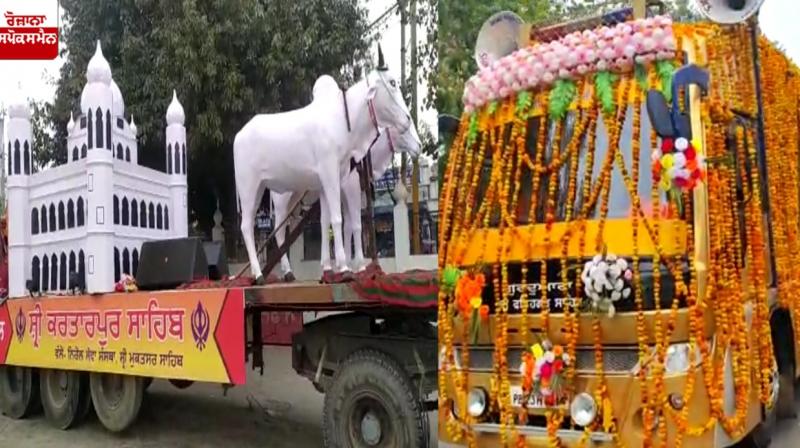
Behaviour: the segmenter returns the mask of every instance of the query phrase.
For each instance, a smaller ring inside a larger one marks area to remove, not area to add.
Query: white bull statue
[[[362,212],[361,180],[358,170],[349,170],[349,164],[341,186],[343,205],[343,224],[346,256],[349,262],[350,253],[354,253],[352,268],[358,271],[365,269],[365,260],[363,250],[361,210]],[[397,131],[387,128],[371,148],[369,155],[371,162],[373,179],[379,179],[388,170],[396,151],[410,154],[411,158],[419,156],[420,144],[413,127],[396,137]],[[323,272],[332,269],[328,236],[331,220],[325,203],[321,202],[320,219],[322,240],[321,245],[321,263]],[[290,212],[290,206],[300,199],[299,194],[270,192],[273,203],[276,223],[283,223]],[[288,256],[284,254],[281,259],[281,268],[284,279],[290,281],[294,279]],[[285,239],[285,230],[281,229],[276,234],[277,246],[282,247]],[[307,195],[302,198],[305,203],[316,201],[317,195]]]
[[[329,75],[320,77],[314,87],[314,99],[308,106],[288,112],[256,115],[235,136],[233,148],[236,188],[241,210],[241,229],[249,260],[251,271],[258,284],[264,283],[254,239],[254,219],[265,189],[280,193],[303,191],[319,191],[327,207],[334,230],[336,268],[339,273],[348,270],[343,241],[341,203],[341,167],[352,158],[361,159],[382,128],[395,128],[413,133],[418,141],[411,117],[395,78],[389,74],[379,47],[379,67],[369,73],[367,77],[343,92]]]

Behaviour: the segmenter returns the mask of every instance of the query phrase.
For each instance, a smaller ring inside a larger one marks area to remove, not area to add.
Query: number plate
[[[567,396],[563,396],[559,399],[557,404],[553,406],[549,406],[545,404],[544,396],[537,394],[532,394],[529,398],[527,408],[532,409],[540,409],[549,408],[564,407],[569,404],[569,400]],[[521,408],[523,405],[523,394],[521,386],[511,386],[511,390],[510,393],[513,407]]]

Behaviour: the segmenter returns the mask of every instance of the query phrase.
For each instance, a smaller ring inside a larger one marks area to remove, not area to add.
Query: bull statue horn
[[[388,67],[386,66],[384,56],[380,44],[378,44],[378,70],[384,71],[388,70]]]

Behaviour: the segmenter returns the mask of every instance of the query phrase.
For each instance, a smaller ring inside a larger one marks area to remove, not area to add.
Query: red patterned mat
[[[437,307],[438,292],[437,271],[419,270],[413,270],[402,273],[384,274],[378,266],[355,275],[355,280],[349,284],[360,297],[367,300],[377,301],[389,305],[402,306],[416,308],[433,308]]]

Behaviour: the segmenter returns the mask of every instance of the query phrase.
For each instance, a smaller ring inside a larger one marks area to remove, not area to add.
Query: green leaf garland
[[[460,277],[464,272],[453,266],[447,266],[442,273],[442,282],[441,286],[443,290],[446,294],[452,294],[455,290],[457,282]]]
[[[637,63],[634,70],[636,80],[639,84],[640,88],[645,92],[648,88],[647,69],[645,65]]]
[[[602,71],[595,74],[595,89],[597,98],[600,103],[604,115],[612,115],[615,111],[613,85],[617,76],[608,71]]]
[[[672,85],[675,68],[674,64],[670,61],[666,60],[656,62],[656,71],[661,83],[661,90],[667,102],[672,102]]]
[[[532,104],[532,95],[527,91],[522,91],[517,95],[516,111],[517,115],[521,118],[527,118],[526,112],[528,111]]]
[[[551,90],[549,100],[549,114],[551,119],[556,120],[560,120],[564,118],[577,93],[577,88],[574,82],[570,80],[560,79],[555,82],[555,87]]]
[[[470,117],[468,132],[467,135],[467,148],[472,147],[477,138],[478,132],[478,113],[474,111]]]

